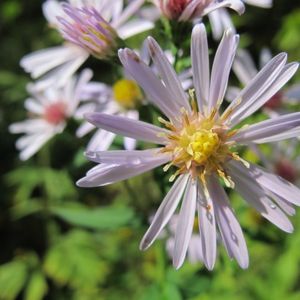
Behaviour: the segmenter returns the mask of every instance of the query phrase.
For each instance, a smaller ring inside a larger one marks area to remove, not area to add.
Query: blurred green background
[[[14,144],[17,137],[8,133],[8,124],[26,118],[26,112],[22,106],[27,95],[25,86],[31,78],[19,68],[19,58],[32,51],[61,43],[60,36],[48,27],[42,14],[40,1],[2,0],[0,4],[0,133],[1,137],[0,184],[1,197],[0,202],[0,300],[23,299],[30,300],[49,299],[100,300],[104,299],[175,300],[186,299],[190,300],[227,299],[300,300],[300,219],[299,214],[294,217],[295,232],[289,236],[262,219],[235,194],[231,193],[232,202],[246,237],[250,255],[250,268],[245,271],[240,269],[235,262],[229,260],[223,248],[219,246],[219,256],[214,271],[209,272],[200,264],[191,265],[187,260],[179,271],[174,270],[165,250],[165,240],[158,241],[146,252],[139,252],[138,244],[148,225],[148,218],[157,208],[169,186],[167,176],[159,170],[105,188],[79,189],[74,184],[92,165],[85,160],[82,153],[89,138],[78,140],[73,136],[77,125],[74,121],[69,123],[64,133],[51,140],[37,155],[25,162],[20,162]],[[261,9],[248,6],[245,15],[241,17],[233,16],[241,37],[241,45],[248,48],[257,60],[262,47],[269,47],[274,54],[280,51],[289,52],[289,60],[300,60],[300,10],[298,1],[275,0],[273,9]],[[89,60],[87,65],[93,69],[97,79],[108,81],[112,70],[109,64]],[[160,39],[162,28],[152,33]],[[294,83],[300,79],[299,73],[293,78]],[[121,147],[121,143],[116,140],[115,147]],[[133,39],[132,44],[138,43]]]

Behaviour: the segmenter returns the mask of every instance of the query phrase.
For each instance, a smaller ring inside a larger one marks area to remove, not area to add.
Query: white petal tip
[[[173,268],[174,266],[175,270],[179,270],[181,268],[182,264],[182,262],[176,261],[173,260]]]
[[[244,269],[248,269],[249,265],[249,262],[247,261],[248,262],[239,263],[239,265],[242,269],[246,270]]]
[[[144,238],[143,238],[140,243],[139,246],[139,250],[144,251],[148,249],[151,245],[153,243],[151,243]]]
[[[205,265],[208,271],[213,271],[215,263],[214,262],[212,263],[207,264],[209,263],[205,263]]]
[[[93,125],[96,120],[97,113],[86,113],[83,115],[86,120],[91,123],[92,123]]]
[[[85,179],[87,178],[83,178],[79,180],[76,182],[76,185],[79,187],[85,188],[86,187],[94,187],[90,182]]]

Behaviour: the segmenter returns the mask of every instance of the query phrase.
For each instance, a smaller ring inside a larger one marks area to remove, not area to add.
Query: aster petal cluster
[[[78,181],[78,185],[84,187],[102,186],[132,177],[163,165],[166,172],[173,170],[170,181],[174,183],[162,202],[140,244],[141,250],[150,247],[175,212],[181,202],[178,223],[176,227],[173,260],[174,268],[178,268],[183,264],[192,234],[195,214],[197,211],[203,263],[210,270],[214,268],[217,254],[217,234],[219,234],[229,256],[236,259],[241,268],[247,268],[249,261],[246,243],[240,226],[236,218],[223,185],[237,190],[249,205],[253,207],[265,218],[284,231],[292,233],[293,227],[287,216],[292,214],[293,205],[300,205],[299,197],[300,190],[282,178],[241,158],[238,153],[238,145],[258,144],[277,141],[297,136],[300,128],[299,113],[288,114],[239,128],[238,125],[262,106],[295,74],[299,63],[287,63],[287,54],[280,53],[268,62],[226,108],[223,112],[221,108],[228,84],[228,80],[238,43],[239,37],[230,30],[225,32],[217,50],[210,71],[208,45],[205,27],[201,24],[193,28],[191,50],[193,80],[195,92],[187,96],[174,70],[154,38],[147,38],[149,52],[159,74],[159,78],[131,49],[119,49],[119,57],[125,69],[149,97],[149,101],[159,109],[166,118],[158,118],[163,127],[119,116],[96,113],[87,114],[87,119],[96,126],[114,133],[140,140],[162,145],[155,149],[126,151],[121,150],[107,151],[89,151],[86,155],[88,159],[99,164],[87,173],[85,177]]]
[[[87,59],[91,55],[101,59],[107,58],[114,55],[117,46],[120,39],[126,39],[134,35],[152,28],[154,23],[144,19],[132,18],[133,14],[138,10],[145,0],[135,0],[125,7],[123,0],[111,1],[104,0],[96,1],[92,0],[82,1],[75,1],[71,0],[67,1],[47,0],[43,5],[43,12],[50,25],[59,31],[66,42],[60,46],[50,48],[36,51],[25,56],[20,62],[21,66],[35,79],[39,78],[38,87],[42,89],[53,84],[65,85],[66,81]]]

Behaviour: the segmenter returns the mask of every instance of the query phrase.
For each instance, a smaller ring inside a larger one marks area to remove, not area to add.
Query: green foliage
[[[64,170],[57,170],[49,168],[43,167],[28,167],[24,166],[11,172],[7,175],[7,181],[9,185],[17,187],[16,194],[16,202],[22,202],[27,200],[31,198],[33,191],[37,188],[41,188],[48,196],[54,202],[65,199],[76,199],[76,193],[74,184],[70,178],[69,174]]]
[[[39,300],[43,299],[46,293],[47,293],[48,287],[46,280],[43,274],[39,271],[36,271],[29,276],[29,281],[25,291],[25,294],[24,299],[27,300]]]
[[[132,210],[127,207],[112,207],[92,208],[88,209],[82,206],[77,206],[71,205],[68,207],[63,206],[57,207],[51,207],[50,210],[53,214],[57,216],[63,220],[73,225],[91,229],[99,230],[108,229],[113,229],[121,227],[126,225],[132,220],[134,215]]]
[[[89,291],[94,289],[98,284],[104,281],[108,271],[107,264],[99,259],[97,252],[98,250],[92,235],[87,232],[79,230],[74,230],[64,236],[60,237],[58,241],[51,247],[46,255],[44,263],[44,269],[47,275],[56,282],[60,286],[68,285],[72,288],[89,292]]]
[[[276,42],[281,50],[286,51],[288,51],[290,56],[291,56],[291,59],[299,59],[300,49],[299,51],[300,38],[299,34],[300,22],[300,9],[296,9],[298,10],[295,10],[283,19],[283,22],[281,28],[276,37]]]
[[[24,286],[27,279],[27,275],[28,271],[27,266],[25,262],[21,260],[15,260],[5,264],[0,267],[0,299],[5,300],[11,300],[15,299],[20,292]]]

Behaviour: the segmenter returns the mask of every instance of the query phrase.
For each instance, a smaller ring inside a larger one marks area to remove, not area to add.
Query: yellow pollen
[[[187,151],[192,157],[194,161],[200,164],[203,163],[218,149],[219,145],[219,139],[218,135],[210,130],[204,130],[206,129],[197,131],[191,136],[189,145],[188,146]]]
[[[179,175],[189,173],[193,179],[197,178],[202,182],[204,189],[204,193],[208,193],[205,188],[206,186],[206,178],[213,173],[220,177],[228,187],[233,187],[234,183],[226,171],[226,162],[232,159],[247,164],[231,149],[236,143],[228,139],[236,134],[237,130],[228,131],[228,127],[224,125],[224,121],[216,115],[217,110],[213,110],[210,115],[205,116],[199,112],[193,107],[192,112],[188,112],[184,109],[181,110],[181,117],[176,125],[161,118],[158,120],[170,131],[166,135],[168,142],[160,153],[170,153],[173,159],[164,168],[165,173],[172,167],[178,168],[168,180],[173,181]],[[210,210],[209,206],[206,210]]]
[[[142,98],[142,94],[140,89],[136,83],[135,81],[127,79],[121,79],[116,82],[113,86],[113,90],[114,98],[123,108],[130,109],[134,108]]]

